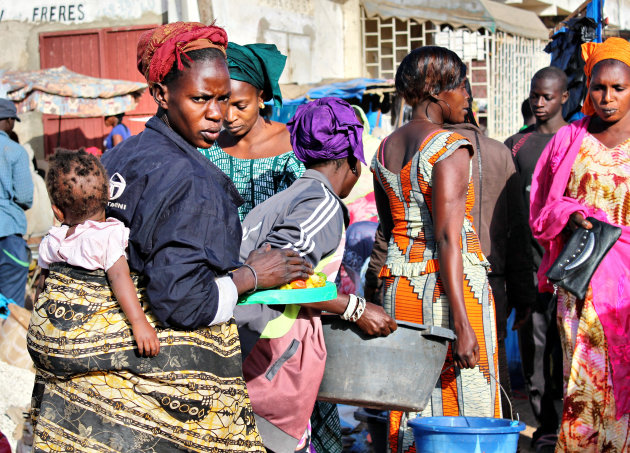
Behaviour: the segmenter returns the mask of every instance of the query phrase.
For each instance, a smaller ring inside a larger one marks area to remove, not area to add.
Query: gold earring
[[[264,109],[265,107],[264,103],[261,101],[259,104],[259,109]]]

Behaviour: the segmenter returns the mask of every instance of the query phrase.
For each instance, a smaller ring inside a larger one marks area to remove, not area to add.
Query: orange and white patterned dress
[[[394,225],[388,247],[387,261],[380,274],[385,280],[384,307],[388,314],[398,320],[452,328],[449,303],[441,282],[432,222],[432,167],[462,146],[470,146],[470,141],[457,133],[440,130],[428,136],[410,162],[397,174],[390,172],[378,160],[379,152],[372,162],[372,170],[384,188],[388,197]],[[470,213],[474,203],[474,190],[471,178],[467,195],[465,217],[461,234],[465,303],[468,316],[480,346],[480,361],[474,369],[456,369],[453,365],[452,351],[449,347],[442,373],[421,416],[468,416],[501,417],[501,412],[498,382],[498,353],[494,303],[487,277],[489,264],[482,252]],[[406,420],[421,414],[392,411],[390,415],[389,444],[391,451],[397,453],[416,452],[411,430],[406,427]]]
[[[564,290],[558,288],[558,323],[563,349],[564,389],[564,403],[562,420],[556,452],[597,453],[601,452],[618,453],[630,451],[630,419],[627,413],[617,420],[607,342],[602,325],[593,305],[592,293],[590,288],[583,304]],[[583,205],[604,210],[611,223],[624,226],[630,225],[630,139],[612,149],[608,148],[587,132],[584,138],[578,155],[573,166],[565,194]]]

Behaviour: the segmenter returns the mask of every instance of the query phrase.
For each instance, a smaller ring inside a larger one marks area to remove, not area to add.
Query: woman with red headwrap
[[[196,23],[170,23],[143,34],[138,45],[138,67],[145,76],[158,107],[157,115],[147,122],[145,131],[126,140],[102,159],[110,177],[110,200],[106,215],[122,220],[130,230],[128,260],[146,317],[157,332],[161,348],[157,357],[142,357],[136,352],[128,320],[117,306],[104,273],[66,266],[51,268],[42,297],[38,299],[29,332],[30,351],[38,371],[34,395],[35,451],[128,452],[214,451],[265,452],[258,433],[242,373],[239,338],[232,314],[239,294],[261,288],[274,287],[299,278],[306,278],[312,270],[296,252],[255,249],[241,265],[239,258],[241,228],[236,207],[242,202],[230,180],[196,149],[211,146],[219,135],[230,94],[230,81],[225,56],[227,37],[223,29]]]
[[[564,354],[564,409],[556,452],[625,452],[630,450],[630,354],[627,337],[630,320],[630,200],[630,44],[622,38],[610,38],[601,44],[589,43],[582,45],[588,89],[583,111],[588,117],[561,128],[546,147],[538,163],[532,180],[530,221],[535,238],[546,249],[539,271],[540,290],[555,291],[544,275],[562,249],[569,233],[578,227],[591,228],[588,216],[622,227],[622,234],[595,272],[584,300],[577,300],[573,294],[557,287],[558,321]]]

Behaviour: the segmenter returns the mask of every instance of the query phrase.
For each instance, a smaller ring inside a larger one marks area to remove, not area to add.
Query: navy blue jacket
[[[217,311],[219,293],[214,279],[239,265],[239,251],[241,240],[241,227],[237,211],[242,200],[230,179],[192,146],[157,117],[152,117],[143,132],[124,141],[104,155],[102,161],[110,177],[110,199],[106,214],[124,222],[130,228],[129,249],[129,264],[131,269],[144,274],[147,279],[147,292],[153,313],[166,326],[187,329],[210,325]]]

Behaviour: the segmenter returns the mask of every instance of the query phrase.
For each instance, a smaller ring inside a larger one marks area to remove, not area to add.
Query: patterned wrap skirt
[[[139,298],[149,321],[156,329],[160,342],[160,354],[149,359],[139,356],[129,323],[114,297],[103,271],[87,271],[61,263],[52,264],[45,289],[36,302],[27,336],[28,348],[37,369],[31,410],[34,424],[34,451],[119,452],[265,452],[257,430],[242,373],[240,347],[236,325],[233,321],[189,331],[161,328],[148,308],[146,294],[138,277],[134,276]]]
[[[390,411],[388,442],[390,451],[394,453],[416,453],[412,429],[407,426],[407,420],[420,416],[456,416],[501,417],[498,377],[498,349],[493,297],[487,278],[487,269],[481,265],[468,266],[464,265],[464,294],[466,309],[480,348],[480,360],[474,369],[460,369],[455,367],[452,352],[452,345],[449,345],[442,373],[436,384],[426,408],[420,413],[405,413],[398,411]],[[450,306],[439,276],[439,271],[413,277],[391,276],[385,278],[384,308],[389,315],[399,320],[451,328]]]
[[[574,452],[587,453],[621,453],[630,451],[630,414],[625,414],[617,421],[610,362],[608,354],[608,346],[602,325],[593,304],[592,292],[590,287],[584,301],[577,300],[575,296],[558,288],[558,308],[557,321],[563,348],[564,394],[563,414],[556,449],[556,453],[570,453]]]

